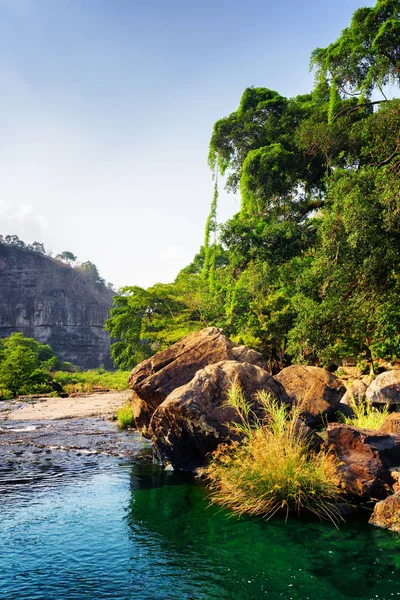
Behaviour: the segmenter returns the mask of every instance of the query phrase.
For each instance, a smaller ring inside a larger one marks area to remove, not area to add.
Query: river
[[[332,524],[310,519],[284,521],[280,517],[267,522],[253,518],[236,519],[226,511],[210,505],[204,486],[187,476],[162,470],[151,462],[147,446],[134,434],[130,442],[135,451],[114,456],[106,452],[94,453],[82,450],[10,445],[3,445],[0,467],[0,600],[132,600],[258,600],[264,598],[276,599],[329,600],[388,600],[400,595],[400,536],[369,526],[363,520],[353,520],[336,530]]]

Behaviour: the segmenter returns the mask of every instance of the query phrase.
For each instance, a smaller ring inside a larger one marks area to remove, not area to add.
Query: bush
[[[131,402],[128,401],[122,408],[117,411],[117,419],[120,429],[124,429],[128,427],[134,427],[135,423],[134,420],[132,407]]]
[[[220,446],[214,454],[207,471],[211,492],[211,500],[220,504],[239,514],[257,515],[268,519],[282,510],[288,518],[289,513],[297,513],[310,512],[322,519],[330,519],[336,526],[341,518],[337,505],[340,496],[336,481],[336,460],[331,454],[322,451],[317,454],[310,450],[310,439],[305,439],[299,427],[300,407],[294,408],[289,416],[285,406],[279,406],[277,402],[265,393],[259,393],[257,399],[264,406],[265,416],[262,422],[255,418],[239,387],[234,383],[229,393],[229,401],[236,409],[242,420],[237,427],[244,436],[243,442]]]
[[[348,404],[353,413],[353,417],[343,417],[344,423],[352,426],[374,430],[379,430],[385,421],[389,413],[389,405],[387,404],[380,410],[372,406],[370,402],[366,399],[361,400],[356,402],[353,397]]]

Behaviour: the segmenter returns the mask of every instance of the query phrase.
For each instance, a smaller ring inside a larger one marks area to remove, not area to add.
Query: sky
[[[310,91],[314,82],[308,62],[313,48],[324,47],[336,39],[357,8],[375,4],[365,0],[201,0],[0,0],[0,235],[16,234],[27,243],[42,242],[53,255],[69,249],[83,262],[89,260],[96,264],[102,276],[117,287],[173,281],[180,269],[188,265],[202,244],[205,222],[212,198],[213,182],[207,163],[208,146],[214,122],[236,110],[245,87],[262,85],[289,97]],[[221,192],[218,219],[223,222],[239,210],[239,197]]]

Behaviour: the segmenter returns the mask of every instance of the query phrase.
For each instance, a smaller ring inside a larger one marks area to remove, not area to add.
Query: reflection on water
[[[282,598],[287,599],[389,599],[400,595],[400,537],[358,522],[345,525],[338,532],[331,524],[312,521],[289,521],[275,520],[267,523],[256,519],[237,520],[215,507],[210,507],[203,486],[172,472],[164,472],[150,464],[124,465],[115,458],[95,457],[85,458],[68,455],[69,473],[78,473],[77,477],[64,477],[54,466],[44,470],[40,485],[3,485],[0,489],[0,598],[6,600],[81,600],[92,599],[185,600]]]

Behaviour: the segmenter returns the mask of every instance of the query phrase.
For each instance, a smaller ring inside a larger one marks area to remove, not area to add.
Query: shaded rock
[[[367,389],[366,394],[367,399],[374,405],[386,404],[387,403],[392,406],[400,405],[400,370],[391,370],[383,373],[377,376]]]
[[[295,425],[295,433],[302,439],[308,442],[309,448],[315,452],[319,452],[324,444],[324,441],[322,437],[302,420],[297,418]]]
[[[400,436],[400,412],[395,412],[388,415],[380,429],[380,432],[398,436]]]
[[[264,361],[261,354],[244,346],[237,346],[225,336],[222,330],[214,327],[209,327],[189,335],[167,349],[144,361],[134,368],[129,378],[129,385],[133,392],[133,412],[136,425],[143,435],[149,436],[148,429],[151,417],[156,409],[173,390],[189,382],[195,375],[197,371],[208,365],[227,360],[251,363],[261,367],[265,367]]]
[[[346,390],[344,384],[334,375],[328,371],[319,367],[296,365],[292,365],[283,370],[274,378],[282,384],[291,400],[297,405],[301,405],[302,409],[302,415],[305,419],[308,425],[313,426],[320,424],[325,419],[334,418],[336,412],[341,398]]]
[[[394,532],[400,532],[400,494],[397,493],[386,498],[375,505],[373,513],[369,521],[369,523],[378,527],[387,529]]]
[[[361,380],[357,379],[358,380],[353,380],[347,388],[347,391],[341,399],[341,403],[348,405],[354,400],[356,404],[357,404],[365,398],[367,387],[366,383]]]
[[[223,361],[216,364],[210,365],[199,371],[189,383],[174,390],[154,412],[150,425],[152,440],[157,456],[164,463],[170,461],[174,468],[186,470],[193,470],[205,464],[207,454],[215,450],[220,443],[236,436],[230,425],[234,421],[240,421],[236,410],[230,405],[226,404],[228,389],[233,381],[238,381],[247,400],[253,402],[253,410],[262,418],[263,412],[259,403],[253,397],[257,391],[262,390],[269,392],[281,402],[290,402],[281,384],[263,369],[255,365],[233,361]]]
[[[337,413],[341,413],[344,417],[352,418],[354,415],[353,411],[350,406],[340,401],[337,406]]]
[[[340,462],[338,469],[339,483],[343,490],[348,494],[364,499],[375,497],[383,497],[387,495],[388,486],[392,485],[393,481],[390,468],[400,465],[400,437],[351,426],[334,423],[329,425],[327,431],[327,445],[336,455]]]

